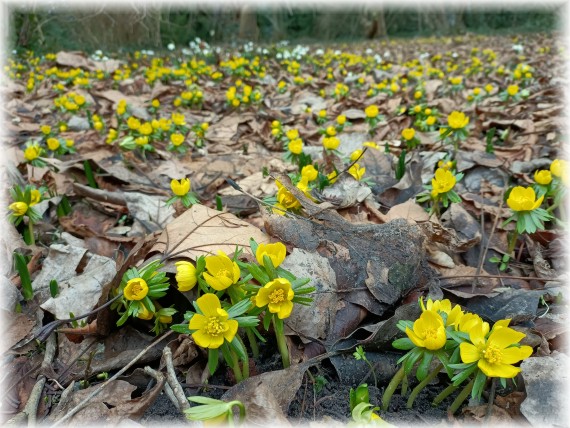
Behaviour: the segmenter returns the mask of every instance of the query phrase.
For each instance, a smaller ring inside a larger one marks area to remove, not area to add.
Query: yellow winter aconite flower
[[[196,270],[195,266],[191,263],[186,261],[179,261],[175,263],[177,272],[175,277],[177,282],[179,291],[184,292],[191,290],[195,286],[197,282]]]
[[[144,135],[148,136],[148,135],[152,134],[153,130],[151,123],[147,123],[149,122],[142,124],[139,129],[139,132]]]
[[[340,140],[336,137],[325,137],[322,142],[325,149],[330,150],[336,150],[340,144]]]
[[[351,162],[353,162],[360,158],[364,150],[358,149],[351,153],[350,158]]]
[[[238,282],[240,274],[240,270],[236,262],[232,261],[224,252],[218,251],[217,256],[209,256],[205,258],[206,268],[207,272],[203,272],[203,276],[208,285],[218,291],[221,291]]]
[[[430,126],[434,125],[436,121],[436,117],[434,116],[430,116],[426,119],[426,123],[429,127]]]
[[[25,159],[29,161],[33,161],[34,159],[38,158],[41,152],[41,148],[38,145],[34,144],[29,146],[24,150],[24,155]]]
[[[139,120],[136,118],[132,116],[127,119],[127,126],[132,130],[137,130],[139,129],[141,125]]]
[[[492,92],[493,88],[493,85],[491,84],[487,84],[485,87],[485,91],[488,93]]]
[[[147,296],[149,289],[147,284],[145,280],[139,277],[140,278],[134,278],[128,281],[124,289],[124,297],[128,300],[141,300]]]
[[[290,316],[294,305],[292,301],[294,297],[294,292],[289,281],[284,278],[276,278],[276,279],[267,283],[264,287],[260,289],[255,297],[255,303],[257,307],[261,307],[268,306],[269,312],[276,313],[279,319],[284,319]]]
[[[415,130],[412,128],[405,128],[401,133],[402,137],[406,140],[409,141],[413,139],[415,135]]]
[[[21,216],[25,215],[28,209],[28,205],[26,203],[22,202],[12,202],[14,203],[10,204],[8,208],[14,212],[12,213],[16,216]]]
[[[530,187],[526,188],[521,186],[518,186],[513,188],[507,200],[507,205],[514,211],[531,211],[539,208],[544,198],[544,194],[537,201],[536,196],[534,189]]]
[[[40,127],[40,131],[45,135],[49,135],[51,131],[51,126],[47,125],[43,125]]]
[[[456,183],[456,178],[451,171],[447,170],[443,168],[438,168],[435,173],[434,177],[432,180],[432,196],[435,191],[435,195],[445,193],[449,191],[453,188]]]
[[[326,110],[320,110],[318,115],[319,115],[320,118],[326,118],[327,113]]]
[[[286,132],[286,135],[289,140],[294,140],[299,138],[299,133],[297,129],[291,129]]]
[[[142,137],[137,137],[135,140],[136,145],[140,146],[144,146],[148,144],[149,143],[149,139],[148,136],[140,136]]]
[[[365,142],[364,141],[363,146],[368,147],[379,150],[380,148],[380,147],[377,143],[373,142]]]
[[[153,99],[151,104],[153,108],[157,108],[160,107],[160,101],[157,99]]]
[[[145,320],[150,320],[153,318],[154,314],[154,313],[148,310],[145,305],[141,305],[142,307],[141,311],[140,309],[137,315],[137,318]]]
[[[32,189],[30,193],[30,203],[29,205],[30,207],[35,205],[40,202],[41,198],[41,194],[39,190],[35,189]]]
[[[182,144],[183,143],[185,138],[184,135],[183,135],[179,133],[173,133],[175,134],[171,134],[170,139],[172,143],[174,146],[178,146]]]
[[[510,85],[507,87],[507,91],[508,95],[512,96],[516,95],[519,91],[519,86],[517,85]]]
[[[468,117],[462,112],[457,111],[453,111],[448,117],[448,123],[451,128],[456,129],[461,129],[465,127],[469,124],[469,117]]]
[[[364,167],[360,167],[358,163],[355,163],[349,168],[348,173],[353,176],[356,180],[361,180],[364,175],[366,168]]]
[[[267,244],[259,244],[256,251],[256,259],[260,265],[264,265],[263,264],[264,255],[267,255],[271,260],[274,267],[278,267],[282,263],[286,256],[286,248],[284,244],[280,242],[275,243]]]
[[[343,125],[346,123],[346,116],[344,115],[339,115],[336,120],[338,124],[342,126]]]
[[[332,126],[327,127],[325,132],[326,132],[327,135],[333,137],[331,136],[335,136],[337,132],[336,131],[335,127],[331,125]]]
[[[190,185],[190,180],[188,178],[184,178],[179,181],[175,179],[171,179],[171,189],[173,193],[177,196],[184,196],[190,191],[191,183]]]
[[[238,329],[238,322],[235,320],[228,319],[228,314],[221,306],[219,299],[215,294],[208,293],[195,300],[202,314],[197,313],[190,318],[189,327],[190,330],[196,330],[192,335],[194,342],[199,346],[204,348],[217,349],[226,341],[231,342],[234,338]]]
[[[550,171],[554,177],[560,177],[564,174],[567,169],[567,162],[564,160],[560,159],[556,159],[551,163],[550,167]]]
[[[551,171],[547,170],[541,170],[535,172],[534,177],[535,181],[539,184],[543,185],[547,185],[551,183],[552,179],[552,175]]]
[[[279,204],[286,209],[292,209],[300,207],[300,203],[292,193],[288,189],[281,185],[276,196]]]
[[[179,113],[172,113],[171,118],[172,122],[176,125],[178,126],[182,126],[186,125],[185,118],[183,114]]]
[[[508,327],[494,328],[487,340],[483,328],[473,328],[469,333],[471,343],[466,342],[460,343],[460,354],[462,362],[467,364],[475,362],[484,374],[489,377],[513,378],[520,372],[520,368],[515,367],[512,365],[527,358],[533,353],[533,349],[529,346],[514,346],[526,335]]]
[[[306,177],[308,181],[312,181],[316,179],[318,175],[318,171],[314,166],[310,164],[311,165],[307,165],[302,168],[301,173],[302,177]]]
[[[48,138],[46,142],[48,147],[51,151],[55,151],[60,147],[60,143],[58,139],[54,138]]]
[[[297,138],[289,142],[288,147],[289,151],[290,151],[294,154],[301,154],[303,150],[303,143],[301,139]]]
[[[462,82],[462,78],[463,77],[460,76],[451,78],[450,79],[451,84],[456,85],[460,85]]]
[[[443,312],[447,314],[446,321],[446,326],[458,325],[463,315],[463,311],[459,305],[452,306],[452,302],[448,299],[438,300],[433,301],[430,299],[428,299],[424,307],[423,299],[420,299],[420,306],[422,311],[431,310],[437,312]]]
[[[442,317],[436,312],[432,310],[425,310],[413,324],[413,330],[409,328],[406,328],[406,333],[408,337],[416,346],[430,350],[437,350],[442,348],[446,342],[446,335],[445,328]]]
[[[372,106],[368,106],[365,110],[366,117],[371,118],[375,118],[378,116],[379,112],[379,110],[377,106],[375,105],[370,105]]]

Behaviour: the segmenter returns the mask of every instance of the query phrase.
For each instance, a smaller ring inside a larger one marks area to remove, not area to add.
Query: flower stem
[[[283,321],[277,318],[277,315],[273,314],[273,322],[278,348],[281,355],[284,369],[290,366],[289,352],[284,333],[283,326]]]
[[[452,384],[446,388],[439,394],[436,396],[432,403],[433,405],[437,405],[441,403],[441,402],[455,391],[455,390],[459,387]]]
[[[28,219],[28,225],[29,233],[30,245],[35,245],[35,241],[34,232],[33,221],[32,223],[31,219]]]
[[[413,389],[407,402],[406,408],[410,409],[411,408],[417,396],[422,389],[430,382],[434,379],[443,367],[443,364],[438,364],[438,366],[430,373]]]
[[[508,249],[507,253],[510,255],[514,252],[516,244],[518,237],[518,232],[515,227],[515,230],[513,231],[509,241]]]
[[[240,342],[245,351],[245,359],[242,364],[243,365],[243,369],[242,374],[243,372],[243,378],[245,379],[249,378],[249,358],[247,354],[247,349],[246,351],[245,345],[242,339],[239,335],[236,335],[237,340]],[[239,365],[239,360],[238,363]]]
[[[469,395],[470,394],[472,390],[474,385],[475,379],[473,378],[463,389],[456,398],[450,406],[448,410],[449,414],[454,414]]]
[[[232,369],[234,373],[236,379],[236,383],[242,382],[243,378],[242,372],[239,365],[239,360],[235,354],[234,351],[230,350],[231,363]]]
[[[254,358],[258,358],[259,356],[259,350],[255,335],[251,330],[250,328],[245,328],[246,332],[252,353],[252,354]]]
[[[378,385],[377,379],[374,367],[367,358],[365,361],[367,362],[371,370],[373,377],[374,377],[375,387],[379,386]]]
[[[389,406],[390,401],[392,396],[405,375],[404,369],[403,365],[396,373],[393,377],[386,389],[382,397],[382,410],[387,411]]]

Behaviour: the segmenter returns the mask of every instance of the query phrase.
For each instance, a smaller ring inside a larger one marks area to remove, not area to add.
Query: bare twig
[[[173,333],[172,329],[161,336],[156,338],[153,342],[146,347],[138,354],[124,367],[113,376],[103,383],[60,419],[53,424],[52,427],[60,425],[72,417],[89,403],[91,399],[100,393],[111,381],[115,380],[125,372],[132,366],[147,352],[158,343]]]
[[[167,372],[167,381],[171,388],[178,402],[179,409],[183,412],[191,407],[184,393],[183,389],[177,379],[174,369],[172,358],[172,352],[168,346],[166,346],[163,351],[164,363],[165,361]]]

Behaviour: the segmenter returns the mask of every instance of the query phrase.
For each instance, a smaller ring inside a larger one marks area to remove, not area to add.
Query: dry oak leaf
[[[237,247],[243,248],[246,252],[250,254],[249,242],[252,237],[258,243],[270,243],[269,237],[259,229],[229,213],[211,209],[197,203],[172,222],[168,224],[156,243],[149,253],[157,251],[162,253],[167,252],[172,257],[184,257],[194,260],[201,255],[216,254],[219,249],[229,255],[233,254]]]

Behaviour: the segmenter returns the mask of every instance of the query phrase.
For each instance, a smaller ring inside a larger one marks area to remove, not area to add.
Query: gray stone
[[[74,131],[82,131],[89,130],[90,128],[88,120],[84,118],[77,116],[72,116],[69,120],[67,124],[69,130]]]
[[[551,356],[529,358],[521,363],[521,373],[525,383],[527,395],[520,408],[521,412],[533,426],[547,427],[554,426],[560,427],[567,426],[570,415],[567,404],[567,386],[570,379],[569,371],[570,365],[570,357],[555,351]]]

